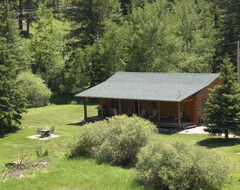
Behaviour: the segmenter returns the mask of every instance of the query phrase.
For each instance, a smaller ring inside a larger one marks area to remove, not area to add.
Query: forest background
[[[151,72],[218,72],[224,56],[228,55],[235,66],[237,65],[237,49],[236,42],[240,33],[240,1],[226,0],[215,1],[203,0],[109,0],[78,0],[68,1],[60,0],[56,1],[32,0],[17,0],[12,8],[19,13],[24,12],[19,17],[22,22],[26,20],[34,25],[34,30],[31,36],[30,43],[21,43],[21,49],[25,51],[24,58],[28,69],[40,76],[48,85],[52,91],[76,93],[84,89],[97,84],[101,82],[118,71]],[[62,28],[52,25],[55,19],[66,22],[68,27],[63,34]],[[23,15],[29,11],[31,15]],[[23,28],[19,22],[19,30]],[[59,6],[57,12],[55,6]]]
[[[65,93],[74,94],[100,83],[118,71],[145,72],[189,72],[194,73],[219,72],[219,68],[224,57],[228,56],[233,64],[237,69],[237,43],[240,33],[240,1],[228,0],[104,0],[2,0],[0,6],[0,104],[1,108],[0,119],[1,126],[12,126],[12,121],[19,122],[26,103],[26,97],[31,95],[28,88],[23,89],[19,83],[23,83],[25,87],[33,81],[21,82],[27,78],[39,77],[51,91],[39,89],[49,97],[53,93],[55,97]],[[40,98],[40,97],[27,97],[27,99]],[[29,101],[28,105],[33,106]]]

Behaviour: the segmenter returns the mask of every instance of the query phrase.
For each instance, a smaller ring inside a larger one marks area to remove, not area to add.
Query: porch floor
[[[178,128],[178,122],[174,121],[163,121],[162,123],[161,121],[159,127],[165,127],[174,128]],[[184,129],[196,127],[196,125],[191,122],[185,122],[181,121],[180,125],[181,126],[179,127]]]
[[[100,121],[104,119],[106,119],[99,116],[93,116],[91,117],[87,117],[86,122],[93,122]]]

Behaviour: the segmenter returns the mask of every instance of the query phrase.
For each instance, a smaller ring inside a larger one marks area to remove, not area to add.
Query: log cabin
[[[209,93],[209,89],[220,83],[219,74],[205,73],[170,73],[136,72],[118,72],[105,81],[76,95],[76,97],[80,97],[84,99],[84,120],[89,121],[92,119],[87,117],[87,98],[94,98],[98,99],[99,106],[98,107],[98,114],[95,118],[102,118],[110,117],[117,114],[125,114],[129,115],[136,114],[139,116],[147,118],[154,122],[160,127],[186,128],[196,126],[201,124],[205,121],[206,117],[204,112],[206,100]]]

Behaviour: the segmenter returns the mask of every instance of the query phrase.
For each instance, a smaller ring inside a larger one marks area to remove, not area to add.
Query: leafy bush
[[[90,156],[95,158],[100,163],[108,163],[112,165],[130,166],[135,163],[136,159],[136,155],[141,147],[145,146],[151,134],[154,131],[155,127],[152,123],[136,116],[130,117],[123,115],[121,116],[116,116],[109,119],[110,120],[101,121],[85,125],[83,132],[78,138],[77,142],[72,145],[69,156],[70,157]]]
[[[229,177],[230,171],[230,167],[226,159],[222,156],[212,151],[205,148],[192,146],[187,145],[183,143],[179,143],[175,142],[170,144],[162,143],[154,144],[150,144],[145,147],[141,149],[137,157],[138,160],[135,171],[137,180],[146,184],[151,185],[158,188],[166,188],[174,190],[176,189],[180,190],[209,189],[220,189]]]
[[[18,85],[21,89],[23,94],[27,100],[28,102],[28,107],[36,107],[43,106],[47,104],[52,93],[51,92],[48,88],[43,82],[43,81],[40,77],[36,76],[30,72],[24,72],[20,74],[19,74],[17,78],[17,83]]]

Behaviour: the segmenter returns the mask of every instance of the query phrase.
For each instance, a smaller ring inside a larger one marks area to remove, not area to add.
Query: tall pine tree
[[[240,1],[236,0],[207,0],[214,4],[213,5],[213,9],[215,17],[215,26],[217,30],[217,41],[216,39],[217,44],[214,59],[214,64],[212,65],[212,69],[214,72],[218,72],[220,68],[219,66],[222,64],[222,59],[227,55],[229,56],[231,61],[235,67],[235,71],[237,67],[237,46],[233,43],[240,39]]]
[[[58,81],[64,65],[62,54],[63,46],[62,37],[58,29],[59,28],[54,27],[53,22],[54,18],[51,9],[46,8],[46,4],[40,4],[36,14],[37,19],[35,25],[35,33],[31,41],[32,61],[32,70],[34,74],[39,74],[45,81],[51,89],[58,89]]]
[[[0,45],[1,43],[0,50],[0,136],[10,131],[15,128],[16,124],[20,124],[21,114],[24,111],[25,101],[16,84],[15,80],[17,76],[20,71],[26,70],[26,66],[25,61],[22,56],[23,56],[22,51],[20,47],[21,46],[21,42],[18,36],[18,32],[16,26],[15,15],[8,1],[4,1],[0,3]]]
[[[224,133],[226,140],[230,132],[236,133],[240,131],[240,86],[236,80],[237,77],[234,71],[234,68],[230,62],[229,59],[225,59],[221,67],[221,77],[222,85],[216,86],[210,94],[206,104],[207,124],[208,132],[215,134]]]
[[[87,45],[93,45],[96,39],[103,35],[105,26],[108,21],[119,21],[120,5],[118,0],[73,0],[72,2],[74,9],[69,10],[66,15],[68,19],[71,23],[71,30],[67,37],[68,41],[67,45],[68,49],[83,48]]]
[[[105,66],[99,61],[101,53],[101,46],[95,43],[104,36],[106,25],[112,25],[108,23],[120,23],[121,21],[120,16],[121,12],[120,8],[120,4],[118,0],[73,0],[72,3],[74,8],[67,13],[67,17],[71,23],[71,30],[66,37],[67,41],[65,53],[67,61],[66,61],[64,73],[65,84],[63,85],[65,91],[75,91],[74,88],[79,84],[73,85],[71,84],[75,81],[79,81],[76,77],[76,67],[81,71],[81,76],[89,79],[90,80],[83,80],[80,84],[84,84],[83,88],[87,85],[91,86],[101,82],[103,78],[98,76],[106,76],[105,70]],[[90,77],[86,77],[84,76],[90,75]],[[80,64],[82,65],[75,65]]]

